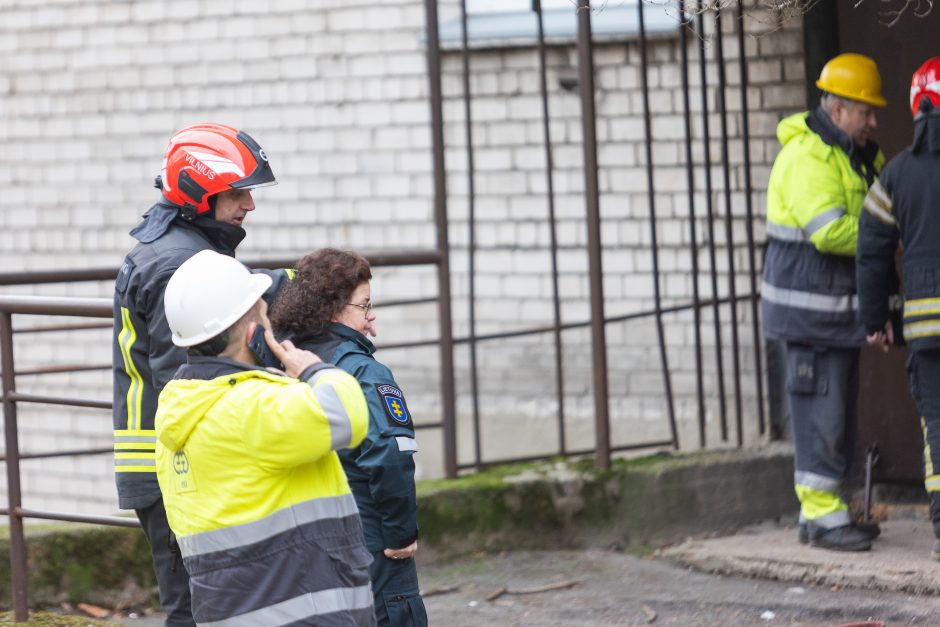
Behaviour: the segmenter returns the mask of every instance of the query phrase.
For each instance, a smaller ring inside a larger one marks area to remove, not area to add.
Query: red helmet
[[[170,140],[166,153],[159,183],[164,197],[170,202],[184,207],[189,206],[195,208],[196,215],[210,211],[209,197],[230,189],[248,189],[277,184],[264,150],[248,134],[226,125],[208,123],[190,126],[178,131]]]
[[[929,98],[934,107],[940,107],[940,57],[932,57],[923,63],[917,71],[913,74],[910,95],[910,100],[912,115],[916,116],[919,111],[921,102],[924,97]]]

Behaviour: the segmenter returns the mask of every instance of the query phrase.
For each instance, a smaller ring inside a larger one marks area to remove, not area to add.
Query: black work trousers
[[[935,536],[940,539],[940,350],[911,351],[908,361],[908,369],[911,391],[920,415],[924,437],[924,449],[923,454],[925,485],[928,497]]]
[[[135,510],[151,548],[155,573],[159,587],[160,601],[166,616],[165,627],[194,627],[195,623],[192,615],[189,577],[184,567],[168,524],[164,503],[162,498],[149,507]]]

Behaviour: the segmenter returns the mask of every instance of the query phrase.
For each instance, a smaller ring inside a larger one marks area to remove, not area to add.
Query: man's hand
[[[885,323],[884,329],[867,336],[866,339],[869,345],[881,347],[882,351],[886,353],[894,342],[893,327],[890,320]]]
[[[312,352],[298,348],[289,340],[279,343],[274,336],[270,329],[266,329],[264,334],[266,342],[271,350],[284,366],[284,371],[288,376],[296,378],[307,368],[321,362],[320,358]]]
[[[385,549],[384,554],[388,559],[400,560],[413,558],[417,550],[417,539],[414,542],[406,547],[399,549]]]

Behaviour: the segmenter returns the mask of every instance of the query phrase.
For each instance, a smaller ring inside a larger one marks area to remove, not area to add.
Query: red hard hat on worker
[[[165,199],[182,207],[191,206],[197,215],[210,211],[209,197],[231,189],[247,189],[276,184],[276,180],[265,153],[258,143],[246,133],[222,124],[206,123],[187,127],[179,131],[171,138],[166,151],[160,184]]]
[[[913,75],[911,85],[910,100],[912,115],[916,116],[920,110],[921,104],[926,97],[934,107],[940,107],[940,57],[932,57],[923,63]]]

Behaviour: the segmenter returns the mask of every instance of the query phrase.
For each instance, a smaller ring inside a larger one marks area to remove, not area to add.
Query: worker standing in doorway
[[[865,345],[865,329],[857,319],[855,261],[859,217],[865,196],[885,158],[870,136],[876,127],[876,108],[884,106],[880,74],[872,58],[846,52],[826,63],[816,84],[824,92],[818,109],[792,115],[779,122],[777,136],[783,146],[774,163],[768,187],[768,239],[762,287],[762,317],[765,337],[786,343],[787,387],[794,441],[795,490],[801,504],[799,540],[821,548],[844,551],[867,551],[880,529],[854,523],[838,490],[850,464],[856,438],[859,349]]]

